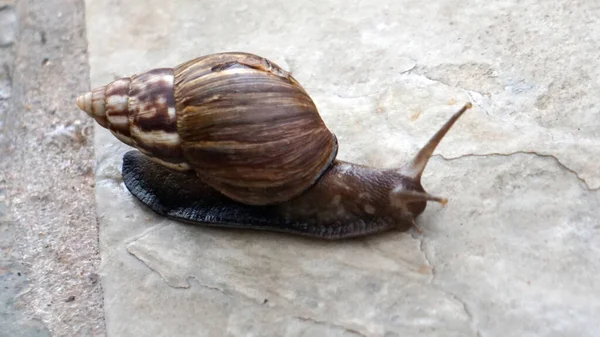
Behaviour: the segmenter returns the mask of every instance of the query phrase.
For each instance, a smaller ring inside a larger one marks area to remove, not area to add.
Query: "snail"
[[[411,161],[397,169],[381,169],[355,164],[337,159],[338,143],[336,136],[328,129],[309,95],[290,73],[265,58],[250,53],[226,52],[198,57],[172,68],[161,68],[118,79],[78,97],[76,105],[122,142],[136,149],[123,155],[122,175],[125,186],[134,197],[159,215],[187,223],[215,226],[276,231],[323,239],[338,239],[368,235],[394,229],[405,231],[415,225],[415,219],[425,210],[428,200],[446,205],[448,199],[427,193],[421,185],[421,176],[435,148],[452,126],[472,104],[468,102],[443,125]]]

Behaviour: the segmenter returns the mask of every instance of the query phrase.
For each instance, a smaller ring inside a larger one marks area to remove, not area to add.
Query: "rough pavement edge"
[[[4,188],[4,198],[8,212],[0,220],[0,229],[7,246],[0,246],[10,252],[7,271],[0,271],[0,275],[12,280],[16,295],[2,311],[19,319],[13,323],[15,330],[28,336],[73,336],[77,335],[104,336],[105,332],[102,289],[98,274],[100,259],[98,245],[98,230],[94,192],[94,158],[92,122],[82,117],[74,103],[75,94],[89,90],[89,71],[83,0],[22,0],[1,3],[1,7],[10,6],[17,16],[17,31],[14,41],[2,49],[2,66],[7,69],[10,91],[8,110],[2,118],[0,133],[5,137],[0,150],[0,188]]]

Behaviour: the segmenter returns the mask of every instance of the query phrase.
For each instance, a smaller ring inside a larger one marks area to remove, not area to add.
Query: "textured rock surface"
[[[104,336],[103,302],[98,273],[100,259],[94,193],[94,153],[91,140],[92,121],[84,120],[73,103],[77,92],[87,90],[89,83],[84,26],[83,0],[30,0],[12,1],[0,0],[0,337],[91,336]]]
[[[461,119],[440,146],[422,179],[427,191],[451,197],[447,208],[430,205],[418,222],[424,232],[394,233],[344,242],[320,242],[282,235],[191,227],[157,217],[131,198],[120,178],[121,155],[129,148],[117,142],[107,131],[96,127],[97,192],[107,329],[114,336],[195,335],[328,336],[466,336],[594,336],[598,334],[600,284],[596,276],[600,267],[600,170],[593,163],[600,158],[600,105],[596,94],[600,89],[597,51],[600,47],[600,33],[595,22],[600,10],[593,2],[541,2],[463,3],[449,0],[426,3],[411,0],[367,2],[315,1],[298,2],[252,1],[248,3],[177,1],[166,3],[154,1],[86,2],[92,87],[154,67],[173,66],[194,56],[238,49],[263,55],[291,71],[312,95],[326,122],[341,141],[340,158],[370,165],[392,167],[413,154],[463,101],[472,101],[476,106]]]

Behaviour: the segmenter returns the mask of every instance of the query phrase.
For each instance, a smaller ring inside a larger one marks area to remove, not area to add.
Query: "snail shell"
[[[79,97],[77,105],[124,143],[136,148],[156,162],[174,170],[183,171],[193,170],[202,181],[235,201],[250,205],[263,205],[279,203],[296,197],[315,183],[336,158],[338,146],[335,135],[327,128],[310,96],[291,75],[272,62],[258,56],[246,53],[219,53],[196,58],[173,68],[154,69],[134,76],[119,79]]]

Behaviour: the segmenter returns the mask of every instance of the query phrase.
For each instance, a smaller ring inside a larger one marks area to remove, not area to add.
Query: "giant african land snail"
[[[398,169],[378,169],[336,160],[338,140],[327,128],[310,96],[289,73],[262,57],[245,53],[218,53],[197,58],[172,68],[156,69],[127,78],[118,79],[77,98],[77,105],[123,142],[138,149],[124,154],[123,181],[133,195],[157,213],[181,221],[217,226],[274,230],[315,237],[335,239],[364,235],[394,228],[405,230],[414,225],[414,219],[424,211],[428,200],[446,204],[446,199],[426,193],[421,184],[421,175],[434,149],[454,123],[472,105],[468,103],[452,116],[410,162]]]

